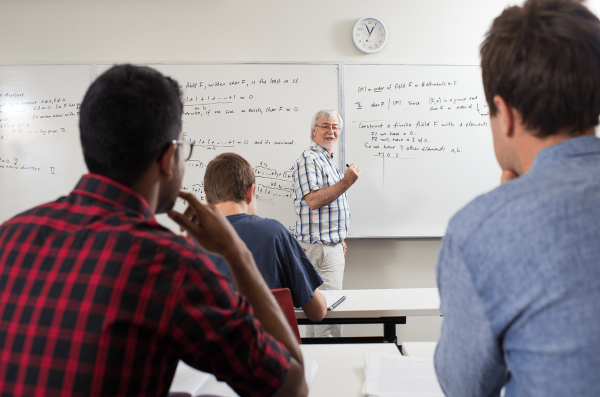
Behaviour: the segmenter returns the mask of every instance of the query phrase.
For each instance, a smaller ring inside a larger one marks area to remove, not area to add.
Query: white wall
[[[3,17],[0,25],[2,62],[133,61],[348,61],[451,63],[478,63],[477,47],[492,17],[498,13],[506,2],[502,0],[457,0],[453,1],[435,0],[392,0],[382,1],[330,0],[324,1],[252,0],[102,0],[66,0],[44,1],[23,0],[18,2],[0,2],[0,11]],[[365,55],[355,49],[351,37],[351,30],[357,20],[365,16],[381,17],[391,32],[386,49],[376,55]]]
[[[50,62],[134,62],[157,61],[186,62],[252,61],[315,62],[325,61],[346,62],[434,63],[478,64],[478,47],[493,18],[509,3],[505,0],[372,0],[368,1],[348,0],[170,0],[59,0],[46,0],[0,1],[0,63]],[[440,247],[439,239],[366,239],[348,241],[349,250],[344,285],[346,289],[435,287],[435,263]],[[384,21],[389,31],[388,43],[380,53],[368,55],[362,53],[353,46],[351,31],[357,20],[366,16],[376,16]],[[407,325],[398,327],[399,341],[438,340],[441,318],[409,318]],[[348,336],[367,333],[382,334],[379,326],[346,326],[344,334]],[[597,0],[589,3],[592,9],[600,9]]]

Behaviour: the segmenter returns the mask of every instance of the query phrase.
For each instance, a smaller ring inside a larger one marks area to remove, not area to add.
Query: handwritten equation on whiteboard
[[[22,211],[45,202],[53,200],[71,191],[83,173],[87,172],[84,162],[79,137],[79,113],[82,99],[91,81],[91,65],[1,65],[0,70],[0,191],[8,193],[3,196],[0,212],[0,223]]]
[[[181,187],[203,198],[202,184],[205,167],[216,155],[229,151],[236,152],[249,161],[255,171],[259,216],[277,219],[292,231],[295,223],[290,169],[296,159],[309,144],[308,133],[310,117],[319,108],[338,108],[339,74],[338,65],[276,64],[155,64],[150,66],[175,79],[180,84],[184,106],[182,121],[184,139],[194,140],[193,159],[186,164],[186,174]],[[0,211],[0,222],[28,208],[56,198],[69,192],[82,174],[87,172],[79,143],[78,114],[82,99],[92,79],[93,65],[28,65],[0,66],[0,191],[18,192],[13,195],[5,195]],[[95,65],[97,74],[101,74],[113,65]]]
[[[293,104],[291,97],[279,103],[266,103],[255,96],[258,92],[265,91],[260,87],[271,86],[280,86],[285,90],[287,85],[300,85],[300,78],[288,78],[261,77],[257,78],[229,79],[229,81],[214,81],[210,82],[200,81],[189,81],[180,86],[186,93],[184,100],[184,116],[194,116],[201,117],[240,114],[263,114],[285,112],[297,112],[301,109]],[[236,88],[232,92],[231,88]]]
[[[460,138],[450,137],[450,132],[478,128],[489,129],[489,110],[486,101],[477,88],[465,91],[459,90],[460,80],[444,81],[417,81],[396,82],[381,86],[364,86],[354,87],[356,92],[353,113],[353,118],[361,118],[363,112],[369,120],[352,120],[353,129],[357,129],[364,142],[362,146],[376,157],[399,158],[408,153],[412,155],[416,152],[461,154],[467,149]]]
[[[348,193],[352,214],[351,236],[442,236],[450,217],[473,198],[497,185],[498,167],[494,158],[489,120],[489,111],[481,83],[479,66],[391,65],[346,65],[344,69],[344,88],[346,124],[346,161],[358,163],[362,170],[359,182],[361,189],[354,189]],[[378,197],[378,206],[372,206],[372,197]]]
[[[339,76],[338,65],[284,64],[206,64],[202,65],[158,64],[149,66],[176,80],[181,88],[184,107],[182,118],[182,138],[195,142],[192,157],[187,163],[182,189],[190,192],[200,199],[204,200],[203,180],[206,167],[215,156],[225,152],[234,152],[245,158],[254,170],[256,178],[256,192],[259,216],[276,219],[292,231],[295,227],[296,217],[292,198],[293,188],[291,169],[296,160],[309,145],[310,120],[313,113],[322,108],[338,108],[339,90]],[[185,202],[178,200],[176,209],[183,210]],[[102,73],[104,69],[99,66],[98,73]]]
[[[0,93],[0,140],[5,148],[0,155],[0,170],[7,172],[14,170],[36,172],[45,172],[51,174],[56,174],[56,167],[52,166],[52,162],[38,156],[30,156],[12,153],[9,147],[10,142],[34,141],[31,145],[44,145],[48,144],[47,140],[51,140],[60,135],[66,135],[73,130],[77,131],[77,125],[81,98],[52,97],[21,91],[16,92],[4,89]]]

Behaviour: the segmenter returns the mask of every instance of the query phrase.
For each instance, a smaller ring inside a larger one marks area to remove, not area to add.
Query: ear
[[[515,124],[516,118],[518,114],[517,110],[512,107],[504,98],[498,95],[494,95],[493,101],[497,108],[497,112],[496,116],[499,120],[501,129],[500,133],[504,136],[509,137],[513,137],[515,130]]]
[[[163,174],[168,180],[173,176],[172,165],[174,162],[174,158],[176,146],[175,144],[171,144],[162,157],[159,162],[159,166],[161,174]]]
[[[312,129],[311,130],[313,138],[313,140],[315,139],[315,135],[316,129],[314,128]]]
[[[255,188],[255,184],[253,184],[247,188],[245,195],[245,203],[249,205],[255,198],[254,190]]]

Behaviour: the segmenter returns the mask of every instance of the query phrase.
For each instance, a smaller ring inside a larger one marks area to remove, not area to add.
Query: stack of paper
[[[402,356],[395,354],[375,351],[365,352],[365,382],[363,386],[362,393],[368,396],[377,397],[443,397],[444,395],[437,381],[433,363],[433,359]]]

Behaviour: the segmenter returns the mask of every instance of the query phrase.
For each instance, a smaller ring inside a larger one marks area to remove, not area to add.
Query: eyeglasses
[[[178,145],[182,146],[182,152],[184,161],[186,161],[190,160],[192,154],[195,141],[185,140],[173,140],[172,143]]]
[[[322,126],[318,125],[316,126],[325,130],[331,130],[336,133],[340,131],[341,129],[337,126],[328,126],[330,125]]]

